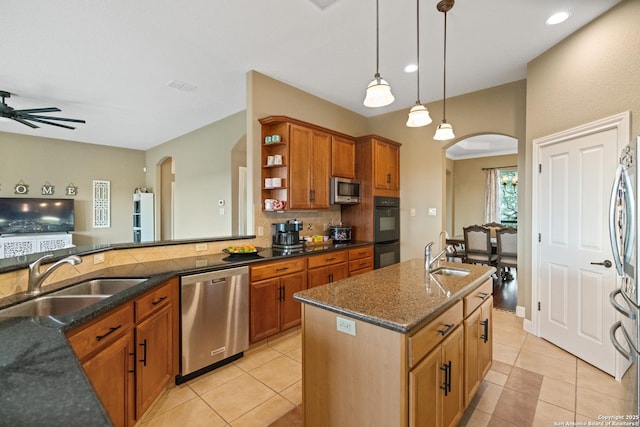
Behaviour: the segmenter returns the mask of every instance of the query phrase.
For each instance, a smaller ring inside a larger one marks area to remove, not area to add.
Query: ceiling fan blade
[[[73,127],[57,123],[51,122],[49,122],[49,121],[31,117],[27,117],[24,119],[28,120],[46,124],[64,128],[69,129],[76,129]]]
[[[28,126],[32,128],[39,128],[39,127],[22,119],[22,118],[17,117],[13,117],[12,119],[18,122]]]
[[[48,116],[34,115],[30,114],[28,115],[21,115],[19,116],[23,118],[29,120],[32,118],[51,120],[56,120],[73,122],[80,123],[86,123],[86,121],[81,119],[75,119],[56,117]]]
[[[48,107],[46,108],[37,108],[31,109],[13,110],[17,113],[24,113],[28,114],[33,113],[56,112],[60,112],[61,111],[59,108],[55,107]]]

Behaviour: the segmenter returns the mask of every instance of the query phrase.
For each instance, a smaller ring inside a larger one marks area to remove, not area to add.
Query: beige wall
[[[532,159],[532,140],[624,111],[631,111],[631,136],[640,135],[640,32],[637,27],[640,20],[640,2],[636,0],[626,0],[607,12],[528,64],[527,75],[527,118],[526,159]],[[520,218],[520,229],[519,252],[526,256],[520,257],[518,280],[519,289],[518,304],[527,307],[526,317],[530,318],[530,309],[537,298],[531,295],[531,264],[530,257],[532,241],[531,207],[531,190],[532,168],[527,164],[527,172],[518,176],[525,185],[524,205],[518,210],[524,214]]]
[[[109,243],[132,242],[132,216],[133,208],[132,195],[136,187],[145,186],[144,161],[144,151],[126,149],[32,136],[0,132],[0,150],[3,160],[0,169],[0,197],[14,197],[14,186],[21,180],[30,186],[28,197],[48,197],[41,195],[41,186],[47,182],[55,186],[54,198],[68,198],[65,194],[66,187],[72,183],[79,188],[75,198],[76,231],[73,235],[73,244],[78,245],[91,245]],[[111,196],[111,228],[92,228],[92,184],[93,180],[110,180]]]
[[[446,221],[443,210],[446,205],[446,163],[445,148],[473,135],[489,133],[507,135],[517,139],[520,147],[525,142],[525,81],[519,81],[497,87],[447,99],[447,119],[453,125],[456,136],[455,140],[445,143],[433,140],[435,129],[442,116],[442,102],[432,103],[427,105],[434,122],[425,128],[409,128],[405,126],[406,115],[410,106],[398,111],[374,117],[369,120],[369,132],[378,134],[403,143],[400,153],[401,173],[401,256],[403,260],[423,256],[424,246],[430,241],[438,241],[439,233],[446,228]],[[428,216],[428,208],[436,208],[437,216]],[[410,216],[411,209],[415,209],[416,215]]]
[[[504,155],[497,156],[460,160],[454,161],[453,188],[454,208],[453,235],[462,235],[464,226],[484,223],[485,172],[482,168],[497,168],[509,166],[517,166],[518,155]]]
[[[232,208],[237,194],[232,186],[231,175],[237,174],[238,158],[236,145],[244,146],[246,138],[246,111],[242,111],[150,149],[146,152],[147,176],[147,185],[154,189],[160,187],[160,165],[165,158],[172,157],[174,162],[175,180],[174,200],[173,239],[225,236],[234,234],[232,229],[233,215],[237,214]],[[225,200],[224,212],[221,215],[218,200]],[[155,229],[158,236],[161,224],[157,223]],[[156,200],[157,212],[160,201]]]

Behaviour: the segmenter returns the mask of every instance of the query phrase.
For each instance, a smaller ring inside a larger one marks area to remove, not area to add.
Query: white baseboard
[[[523,306],[516,306],[516,312],[515,310],[516,316],[524,318],[525,316],[525,307]]]

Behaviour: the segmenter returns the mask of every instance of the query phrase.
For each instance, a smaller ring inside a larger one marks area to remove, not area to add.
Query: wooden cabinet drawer
[[[352,259],[349,263],[349,269],[350,273],[352,273],[358,270],[366,269],[368,270],[372,269],[373,265],[373,258],[371,257],[367,257],[369,258],[365,258],[353,260]]]
[[[304,257],[300,257],[292,260],[268,263],[250,267],[250,272],[251,282],[258,281],[280,276],[284,274],[288,274],[305,270],[306,261]]]
[[[95,352],[104,348],[116,340],[133,327],[134,317],[133,304],[127,303],[104,316],[76,330],[72,330],[68,335],[68,339],[77,356],[81,360]]]
[[[177,287],[176,281],[172,280],[163,285],[156,288],[136,299],[134,303],[135,307],[135,321],[139,322],[143,319],[156,311],[161,309],[172,301],[172,297],[174,290],[174,286]]]
[[[365,258],[369,257],[373,257],[373,247],[371,246],[367,246],[369,247],[364,247],[352,249],[349,250],[349,260],[353,260]]]
[[[463,319],[463,305],[462,301],[458,301],[455,305],[450,308],[409,338],[409,350],[408,354],[409,360],[409,366],[412,367],[441,342]]]
[[[491,278],[489,278],[481,285],[464,298],[464,316],[465,318],[470,314],[478,307],[487,299],[492,296],[493,287],[493,283]]]
[[[341,251],[333,251],[320,255],[308,256],[308,268],[315,268],[335,264],[348,261],[348,252],[345,250]]]

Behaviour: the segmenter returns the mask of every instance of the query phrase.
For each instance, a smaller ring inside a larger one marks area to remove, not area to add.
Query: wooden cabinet
[[[354,179],[356,178],[355,166],[356,156],[355,140],[354,139],[337,136],[333,136],[331,144],[331,177],[340,177]]]
[[[493,281],[489,280],[465,299],[464,341],[465,345],[464,361],[465,365],[465,405],[469,405],[476,393],[480,384],[492,365],[492,317],[493,299],[491,295]]]
[[[356,178],[355,161],[356,151],[354,139],[350,136],[298,120],[283,116],[270,116],[261,119],[262,157],[262,195],[263,209],[268,210],[264,204],[265,199],[273,199],[286,202],[284,208],[275,208],[279,210],[307,210],[330,209],[330,176]],[[266,142],[265,138],[272,138],[275,134],[280,138],[278,142]],[[273,185],[273,178],[279,179],[279,185]]]
[[[96,392],[115,426],[132,426],[144,413],[177,373],[178,367],[178,285],[177,278],[144,294],[131,302],[126,303],[101,317],[68,333],[68,338]]]
[[[349,276],[353,276],[367,272],[372,271],[374,262],[373,261],[373,246],[368,246],[366,247],[362,247],[351,249],[349,251]]]
[[[400,187],[399,180],[399,145],[391,141],[386,141],[376,137],[372,139],[373,159],[373,181],[374,195],[382,196],[399,197],[399,191]]]
[[[333,251],[318,255],[308,256],[308,266],[307,275],[309,288],[322,285],[343,279],[349,277],[348,259],[349,255],[347,250]]]
[[[177,328],[178,322],[178,287],[177,278],[145,294],[134,301],[136,316],[136,349],[137,353],[136,378],[136,419],[140,419],[156,398],[177,374],[178,334]]]
[[[413,427],[424,426],[441,426],[450,427],[456,425],[462,416],[464,408],[463,383],[463,328],[459,326],[448,334],[447,338],[439,345],[413,369],[409,373],[409,425]]]
[[[133,331],[134,321],[133,305],[129,303],[99,318],[68,333],[68,339],[80,361],[97,395],[100,399],[108,415],[115,426],[124,426],[133,425],[135,414],[135,381],[134,377],[135,365],[134,335]]]
[[[289,209],[329,209],[329,191],[331,160],[331,134],[295,124],[290,124],[289,149],[290,149],[289,184]]]
[[[341,218],[344,223],[352,224],[352,239],[362,241],[374,241],[374,196],[399,197],[400,184],[399,179],[400,172],[399,157],[400,144],[391,140],[374,135],[369,135],[356,139],[356,175],[360,181],[361,203],[353,205],[343,205]]]
[[[250,289],[250,342],[255,342],[300,324],[301,320],[301,304],[293,299],[293,293],[307,288],[306,265],[306,259],[302,257],[287,261],[282,261],[263,264],[250,267],[251,284]]]

